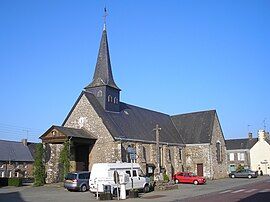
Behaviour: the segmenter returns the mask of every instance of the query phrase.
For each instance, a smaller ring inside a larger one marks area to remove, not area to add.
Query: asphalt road
[[[265,195],[270,193],[270,176],[264,176],[254,179],[225,179],[209,181],[204,185],[180,184],[177,190],[151,192],[146,194],[142,194],[140,198],[134,199],[127,199],[126,202],[140,201],[138,202],[151,201],[159,202],[168,201],[174,202],[179,201],[196,201],[200,200],[207,201],[226,201],[226,199],[231,199],[228,201],[233,201],[251,196],[256,197],[262,196],[261,192]],[[83,193],[79,192],[70,192],[66,190],[60,185],[53,184],[40,187],[22,186],[24,187],[6,187],[0,188],[0,201],[7,202],[73,202],[96,201],[96,199],[92,193],[88,192]]]

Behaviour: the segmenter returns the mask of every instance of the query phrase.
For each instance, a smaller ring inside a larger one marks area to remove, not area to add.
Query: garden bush
[[[8,186],[18,186],[16,187],[22,186],[22,179],[20,178],[9,178],[8,181]]]

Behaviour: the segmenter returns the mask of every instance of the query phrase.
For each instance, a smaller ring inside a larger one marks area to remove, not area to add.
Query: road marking
[[[241,190],[237,190],[230,193],[237,193],[247,190],[245,189],[239,189]]]
[[[259,189],[253,189],[245,191],[245,193],[250,193],[255,191]]]
[[[270,192],[270,189],[265,189],[260,191],[259,192],[259,193]]]
[[[226,190],[221,192],[218,194],[222,194],[227,193],[233,191],[231,190]]]

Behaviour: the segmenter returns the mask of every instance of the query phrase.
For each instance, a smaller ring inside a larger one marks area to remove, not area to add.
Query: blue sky
[[[217,110],[225,138],[247,137],[248,128],[253,133],[264,127],[263,120],[266,119],[267,130],[270,126],[269,90],[270,60],[270,0],[250,0],[202,1],[198,0],[136,1],[101,0],[83,1],[20,1],[0,0],[0,70],[1,74],[0,85],[1,98],[0,103],[0,139],[17,140],[27,137],[32,141],[39,141],[38,137],[53,124],[61,125],[83,88],[92,80],[103,24],[102,16],[105,4],[108,11],[107,26],[112,66],[115,81],[122,90],[121,101],[172,115],[210,109]]]

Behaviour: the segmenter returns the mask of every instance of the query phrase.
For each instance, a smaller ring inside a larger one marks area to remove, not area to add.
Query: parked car
[[[253,171],[249,169],[243,169],[243,170],[231,172],[229,175],[229,177],[234,178],[256,178],[258,175],[258,171]]]
[[[142,190],[145,192],[149,192],[150,188],[150,179],[147,177],[145,175],[142,171],[139,164],[137,163],[133,163],[133,165],[130,163],[95,163],[92,168],[89,182],[90,186],[90,191],[94,193],[94,194],[108,191],[109,188],[111,193],[115,194],[118,186],[114,180],[114,174],[116,171],[119,175],[119,176],[123,175],[127,175],[127,179],[126,190],[131,190],[132,188],[132,183],[131,176],[132,174],[133,184],[133,188],[138,190]]]
[[[65,176],[64,185],[65,188],[70,191],[71,190],[76,190],[84,192],[87,190],[89,190],[89,186],[90,172],[88,171],[79,171],[77,172],[73,172],[69,173]]]
[[[173,179],[175,182],[176,183],[192,183],[196,185],[200,184],[204,184],[206,183],[206,179],[204,177],[198,176],[191,172],[176,172],[178,173],[174,174]]]

